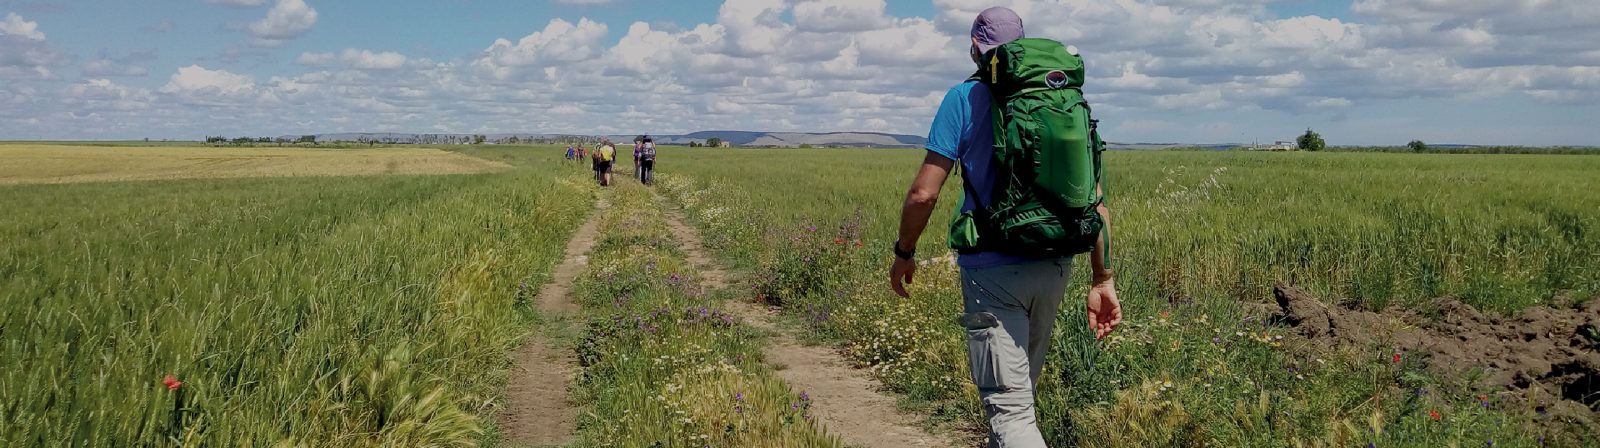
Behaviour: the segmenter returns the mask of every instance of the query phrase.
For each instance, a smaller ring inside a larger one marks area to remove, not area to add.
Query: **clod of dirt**
[[[1470,306],[1450,298],[1439,298],[1431,304],[1437,315],[1432,318],[1392,307],[1379,313],[1326,305],[1298,287],[1279,285],[1273,290],[1278,307],[1272,318],[1296,329],[1301,336],[1333,346],[1371,347],[1382,343],[1407,352],[1421,354],[1428,369],[1455,377],[1481,371],[1480,385],[1525,393],[1533,389],[1550,392],[1558,402],[1534,404],[1552,411],[1576,411],[1575,419],[1590,425],[1600,417],[1600,370],[1600,335],[1594,332],[1600,325],[1600,297],[1573,309],[1530,308],[1517,315],[1504,317],[1487,316]]]

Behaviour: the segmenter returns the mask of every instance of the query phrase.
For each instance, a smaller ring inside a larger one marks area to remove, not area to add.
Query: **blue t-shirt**
[[[993,133],[991,115],[991,96],[986,86],[976,81],[967,81],[950,89],[943,100],[932,123],[926,148],[930,152],[960,162],[973,191],[984,192],[992,191],[997,170],[991,165],[993,152]],[[982,252],[958,255],[957,265],[964,268],[981,268],[1013,264],[1032,260],[1028,258],[994,252]],[[965,192],[959,212],[976,210],[978,199]]]

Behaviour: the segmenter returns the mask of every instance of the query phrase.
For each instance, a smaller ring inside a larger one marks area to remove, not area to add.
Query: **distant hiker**
[[[573,161],[577,155],[575,148],[571,145],[567,145],[565,155],[565,160],[569,161]]]
[[[595,175],[595,179],[597,183],[603,183],[604,180],[602,176],[603,172],[601,164],[601,154],[598,148],[597,149],[589,151],[590,158],[592,162],[592,169]]]
[[[634,179],[642,179],[641,172],[641,153],[643,138],[646,136],[641,136],[636,138],[633,147]]]
[[[600,146],[596,151],[599,156],[600,185],[605,186],[611,185],[613,166],[615,161],[616,151],[614,146],[608,138],[602,138]]]
[[[651,137],[645,136],[642,141],[638,155],[638,164],[640,164],[640,170],[639,179],[642,184],[649,185],[653,185],[653,173],[656,157],[656,147]]]
[[[1012,10],[995,6],[980,13],[971,28],[970,55],[979,67],[973,77],[949,90],[932,122],[925,159],[909,190],[903,208],[890,279],[892,290],[905,298],[915,270],[914,252],[954,163],[961,162],[965,193],[959,214],[952,219],[948,242],[957,253],[965,313],[958,321],[967,331],[969,366],[990,423],[989,447],[1045,447],[1036,423],[1034,393],[1049,347],[1055,319],[1065,294],[1074,255],[1089,251],[1094,280],[1087,296],[1088,323],[1098,340],[1112,332],[1121,321],[1121,311],[1107,259],[1110,226],[1100,186],[1100,141],[1080,92],[1084,72],[1081,58],[1057,41],[1025,38],[1021,19]],[[1000,101],[994,112],[1025,119],[1005,119],[1003,128],[995,130],[990,101]]]

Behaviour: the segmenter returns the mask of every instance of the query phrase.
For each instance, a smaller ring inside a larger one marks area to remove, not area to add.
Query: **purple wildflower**
[[[738,401],[743,401],[744,399],[744,394],[741,392],[737,393],[736,392],[735,399]]]
[[[806,391],[802,391],[801,393],[800,391],[799,398],[803,401],[809,401],[810,399],[808,394]]]

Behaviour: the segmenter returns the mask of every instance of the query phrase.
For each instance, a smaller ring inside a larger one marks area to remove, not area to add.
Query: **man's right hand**
[[[916,265],[915,261],[896,257],[890,269],[890,278],[891,286],[895,293],[904,298],[909,298],[909,294],[906,289],[905,285],[912,283]]]
[[[1113,280],[1110,275],[1096,280],[1089,290],[1087,298],[1087,306],[1088,324],[1095,334],[1096,340],[1101,339],[1113,332],[1123,318]]]

